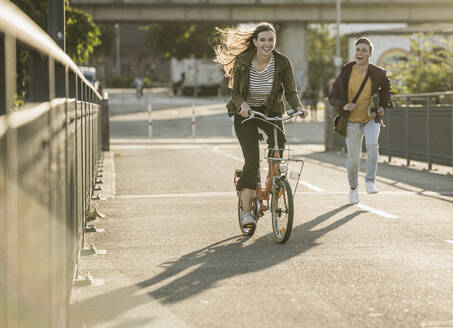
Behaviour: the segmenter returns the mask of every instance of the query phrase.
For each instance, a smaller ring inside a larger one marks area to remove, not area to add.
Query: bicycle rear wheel
[[[279,243],[284,243],[288,240],[290,236],[292,231],[294,212],[293,195],[289,183],[286,179],[282,179],[278,181],[274,191],[272,192],[271,205],[272,224],[274,239]]]
[[[243,213],[241,205],[241,201],[239,197],[238,198],[238,219],[239,227],[241,231],[242,235],[247,236],[252,236],[254,233],[256,229],[256,225],[254,226],[248,227],[244,227],[243,228],[241,219],[243,214]],[[252,212],[255,216],[255,212],[256,212],[253,206],[252,207]],[[255,199],[254,202],[255,204]]]

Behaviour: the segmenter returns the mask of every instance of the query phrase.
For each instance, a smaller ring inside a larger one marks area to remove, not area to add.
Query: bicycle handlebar
[[[303,112],[292,109],[291,109],[287,111],[288,116],[284,117],[268,117],[262,113],[257,111],[252,111],[254,110],[249,111],[249,117],[242,121],[242,123],[243,123],[258,116],[258,117],[267,121],[285,121],[297,116],[299,116],[304,113]]]

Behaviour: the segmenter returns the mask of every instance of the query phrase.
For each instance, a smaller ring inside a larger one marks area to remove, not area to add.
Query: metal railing
[[[74,62],[55,44],[53,40],[22,12],[8,1],[0,0],[0,258],[0,327],[66,327],[68,322],[67,306],[83,242],[87,215],[90,205],[98,164],[101,154],[101,109],[102,97],[83,76]],[[30,52],[27,66],[30,72],[29,92],[22,107],[18,105],[16,70],[19,46]]]
[[[411,161],[419,161],[427,163],[427,168],[431,169],[433,164],[453,167],[453,92],[440,92],[436,93],[428,93],[401,95],[392,95],[393,108],[387,110],[383,119],[387,127],[381,129],[379,140],[380,155],[387,155],[390,162],[393,157],[405,158],[408,166]],[[334,134],[333,139],[334,149],[345,149],[345,139]]]

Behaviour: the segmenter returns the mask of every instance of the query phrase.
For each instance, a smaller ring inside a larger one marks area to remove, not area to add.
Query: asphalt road
[[[344,154],[322,151],[322,123],[290,123],[288,128],[296,155],[306,161],[295,199],[296,212],[293,232],[289,241],[283,245],[274,243],[269,217],[261,218],[253,238],[245,238],[240,235],[236,214],[237,201],[232,180],[234,169],[242,166],[242,156],[239,146],[231,135],[231,122],[212,105],[216,100],[210,99],[203,119],[211,121],[202,129],[204,136],[193,138],[182,135],[137,139],[134,130],[128,138],[126,125],[133,121],[137,130],[142,122],[124,116],[113,124],[111,151],[104,156],[104,189],[100,195],[107,198],[94,203],[107,217],[93,222],[105,232],[87,234],[86,242],[107,253],[81,258],[79,274],[90,273],[94,280],[92,285],[73,289],[70,311],[72,327],[380,327],[453,327],[453,178],[442,171],[428,172],[418,167],[409,168],[381,161],[376,185],[381,192],[375,195],[364,194],[364,172],[360,173],[360,204],[352,206],[347,203],[348,194]],[[176,108],[161,106],[162,122],[167,125],[167,131],[182,131],[186,118],[166,118]],[[125,110],[112,118],[139,113]],[[188,107],[180,98],[181,104],[180,108]]]

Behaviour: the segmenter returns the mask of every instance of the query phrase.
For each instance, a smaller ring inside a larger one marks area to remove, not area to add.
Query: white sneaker
[[[366,190],[368,194],[372,194],[377,193],[380,191],[375,187],[374,183],[369,181],[370,182],[366,182]]]
[[[242,220],[242,224],[243,226],[252,225],[256,226],[256,220],[254,216],[250,213],[247,213],[243,215]]]
[[[349,203],[351,204],[355,204],[359,203],[358,189],[356,188],[354,189],[350,189],[349,194]]]

